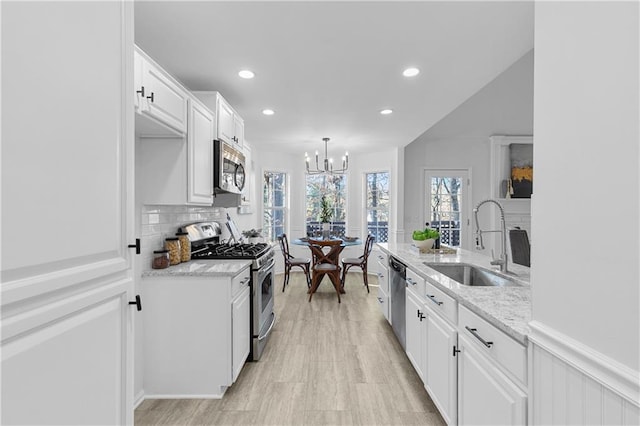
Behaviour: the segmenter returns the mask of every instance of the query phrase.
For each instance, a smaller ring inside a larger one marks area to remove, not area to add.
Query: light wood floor
[[[246,363],[238,379],[221,400],[146,400],[135,410],[135,424],[140,425],[441,425],[445,425],[379,308],[375,286],[368,295],[362,283],[362,274],[349,274],[341,305],[327,277],[321,284],[311,303],[307,302],[306,285],[302,273],[293,273],[285,293],[281,293],[282,275],[277,276],[275,307],[277,321],[270,340],[260,361]],[[377,283],[372,276],[369,283]]]

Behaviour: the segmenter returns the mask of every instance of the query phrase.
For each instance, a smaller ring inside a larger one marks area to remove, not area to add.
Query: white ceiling
[[[245,137],[250,143],[296,154],[323,148],[322,137],[330,137],[329,154],[337,158],[347,148],[352,154],[408,144],[493,79],[533,47],[533,2],[445,1],[379,2],[312,1],[286,2],[203,1],[195,2],[136,1],[135,6],[135,39],[139,46],[191,90],[219,90],[245,120]],[[401,73],[408,66],[417,66],[422,72],[410,80]],[[238,71],[246,68],[255,72],[255,79],[245,80],[237,76]],[[378,111],[385,108],[394,109],[393,115],[381,116]],[[267,107],[277,113],[269,118],[260,112]]]

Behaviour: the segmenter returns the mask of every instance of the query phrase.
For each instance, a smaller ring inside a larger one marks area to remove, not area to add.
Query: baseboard
[[[138,406],[143,403],[145,399],[145,395],[144,390],[142,390],[135,396],[134,403],[134,410],[138,408]]]
[[[145,395],[144,400],[158,399],[222,399],[223,394],[155,394],[153,395]]]

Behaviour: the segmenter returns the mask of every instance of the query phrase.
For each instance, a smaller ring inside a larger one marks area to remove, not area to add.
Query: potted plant
[[[423,230],[419,230],[413,231],[412,235],[413,245],[421,249],[432,249],[436,239],[440,236],[439,232],[431,228],[428,227]]]
[[[324,194],[321,198],[321,204],[320,209],[319,219],[322,225],[323,234],[329,232],[330,228],[330,223],[333,213],[332,208],[330,203]]]
[[[252,244],[260,242],[262,237],[261,231],[263,231],[261,229],[255,230],[257,229],[250,229],[252,230],[248,230],[242,231],[242,235],[246,238],[248,239],[249,243],[253,243]]]

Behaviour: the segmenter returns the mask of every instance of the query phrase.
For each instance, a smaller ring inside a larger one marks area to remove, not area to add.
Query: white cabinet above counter
[[[223,96],[219,92],[213,91],[193,91],[194,95],[200,99],[211,110],[216,111],[217,117],[217,127],[216,138],[225,142],[237,149],[242,150],[244,143],[244,120]]]

